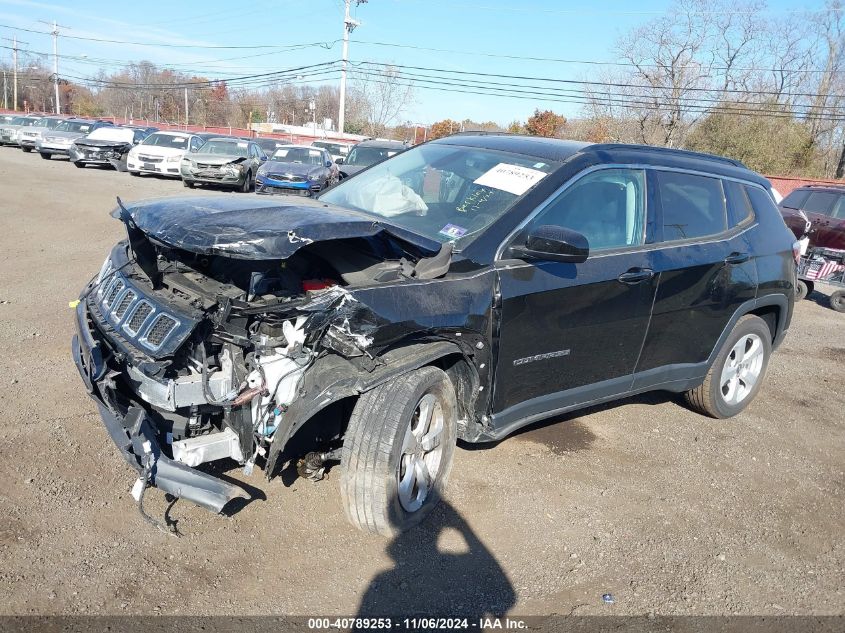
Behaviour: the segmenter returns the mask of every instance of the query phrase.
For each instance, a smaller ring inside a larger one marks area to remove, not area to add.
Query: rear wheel
[[[357,402],[350,419],[342,450],[340,486],[343,505],[351,523],[362,530],[389,536],[406,530],[422,521],[437,504],[447,483],[455,450],[457,430],[457,405],[454,387],[446,374],[438,368],[428,366],[412,372],[363,394]]]
[[[829,302],[832,309],[836,311],[841,313],[845,312],[845,290],[838,290],[830,295]]]
[[[808,295],[812,293],[814,289],[814,283],[810,281],[799,279],[796,283],[796,293],[795,300],[798,301],[805,299]]]
[[[745,409],[755,397],[761,386],[771,352],[772,335],[765,320],[753,315],[745,315],[738,322],[728,337],[701,385],[685,393],[685,397],[692,408],[703,414],[720,419],[731,417]]]

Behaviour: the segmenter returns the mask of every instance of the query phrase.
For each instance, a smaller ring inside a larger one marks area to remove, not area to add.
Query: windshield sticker
[[[523,194],[548,174],[534,169],[506,163],[500,163],[473,181],[476,184],[491,187],[511,193],[518,196]]]
[[[455,239],[459,238],[463,236],[467,233],[467,229],[456,225],[451,224],[447,224],[438,232],[441,234],[449,237]]]
[[[245,148],[247,147],[247,143],[245,142],[238,142],[237,145],[240,148]]]
[[[319,157],[321,154],[319,150],[309,150],[309,156],[314,156]]]
[[[546,166],[546,164],[542,162],[537,162],[539,163],[535,163],[533,166],[534,169],[538,169],[542,168]]]

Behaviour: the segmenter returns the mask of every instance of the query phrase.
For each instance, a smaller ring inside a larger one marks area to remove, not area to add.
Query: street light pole
[[[57,26],[55,21],[53,21],[53,29],[52,33],[53,37],[54,67],[54,82],[55,104],[55,114],[61,114],[61,106],[59,97],[58,55],[57,51],[58,31]]]

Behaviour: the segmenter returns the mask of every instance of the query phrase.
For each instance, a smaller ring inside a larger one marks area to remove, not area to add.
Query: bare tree
[[[358,72],[353,74],[355,81],[355,89],[365,105],[366,110],[365,133],[371,136],[382,135],[390,124],[396,122],[413,100],[414,91],[412,83],[402,76],[399,70],[392,66],[387,65],[377,71]]]

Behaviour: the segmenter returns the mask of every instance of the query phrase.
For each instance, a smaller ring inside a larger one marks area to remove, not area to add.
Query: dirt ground
[[[337,469],[322,483],[266,481],[258,469],[248,478],[235,468],[228,473],[266,495],[226,518],[178,500],[168,511],[184,535],[177,540],[143,523],[128,492],[135,478],[116,451],[83,388],[68,350],[74,322],[68,306],[124,231],[108,214],[118,195],[127,200],[188,194],[179,181],[74,167],[63,160],[46,161],[13,148],[0,148],[0,545],[0,614],[340,614],[424,613],[445,615],[510,614],[843,614],[845,608],[845,316],[831,311],[820,292],[799,304],[786,344],[774,355],[763,390],[747,411],[731,421],[708,420],[687,410],[670,394],[656,393],[562,417],[485,448],[459,448],[447,500],[428,523],[392,541],[359,533],[347,524],[339,502]],[[168,506],[159,490],[149,492],[148,511],[160,517]]]

